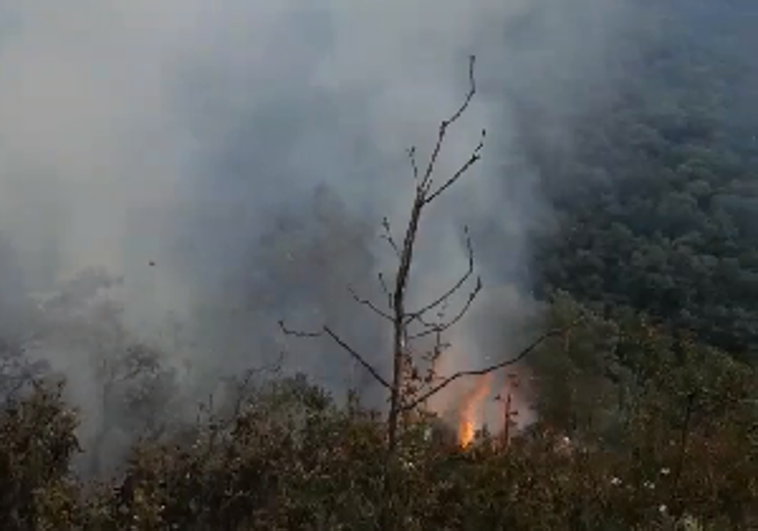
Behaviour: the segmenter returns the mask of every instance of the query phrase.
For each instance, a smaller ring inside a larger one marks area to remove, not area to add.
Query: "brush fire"
[[[530,405],[531,381],[530,372],[526,366],[509,366],[508,371],[499,370],[485,374],[460,378],[430,399],[426,406],[452,431],[451,438],[462,450],[475,445],[478,433],[485,432],[498,438],[504,446],[510,439],[535,421],[535,414]],[[431,370],[439,379],[471,368],[472,358],[488,364],[487,358],[483,356],[467,356],[462,354],[466,349],[451,348],[436,359]],[[459,341],[471,349],[478,350],[465,338],[457,337]]]
[[[491,373],[478,378],[474,384],[464,395],[460,405],[458,425],[458,442],[461,447],[469,447],[474,440],[476,427],[481,421],[482,406],[484,401],[490,393],[490,389]]]
[[[436,409],[455,427],[458,446],[464,449],[473,446],[478,431],[484,429],[499,436],[505,445],[514,433],[531,423],[532,415],[519,384],[519,375],[510,374],[503,378],[495,374],[487,374],[463,381],[450,391],[443,404],[438,404]]]

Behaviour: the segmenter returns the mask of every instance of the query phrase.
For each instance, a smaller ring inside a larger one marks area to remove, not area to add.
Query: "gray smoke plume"
[[[103,267],[124,279],[119,291],[127,330],[137,338],[162,338],[173,362],[190,365],[187,382],[200,385],[273,357],[281,347],[291,352],[287,367],[305,370],[335,390],[357,381],[348,358],[333,345],[282,343],[275,322],[283,317],[294,327],[318,327],[327,319],[382,367],[385,331],[347,295],[347,284],[377,297],[376,271],[392,269],[392,251],[377,238],[382,217],[388,215],[399,239],[410,207],[412,180],[404,150],[415,144],[423,163],[441,122],[453,112],[467,91],[467,57],[476,54],[478,92],[470,109],[448,138],[438,170],[444,175],[466,159],[485,128],[488,132],[483,161],[423,221],[412,303],[438,294],[467,267],[461,227],[470,223],[487,297],[477,319],[460,334],[464,364],[476,365],[518,346],[529,276],[525,269],[530,229],[551,219],[538,193],[540,176],[519,153],[520,110],[528,109],[557,145],[570,150],[571,139],[561,134],[577,109],[598,104],[611,94],[639,14],[622,0],[475,0],[467,2],[448,0],[264,0],[253,2],[226,0],[68,0],[1,0],[0,7],[0,224],[23,272],[23,284],[29,292],[45,292],[87,267]],[[44,355],[79,383],[78,401],[96,403],[69,351],[48,346]],[[189,339],[180,341],[166,332],[167,314]]]

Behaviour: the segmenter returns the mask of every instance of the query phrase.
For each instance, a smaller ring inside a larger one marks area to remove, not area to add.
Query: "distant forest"
[[[560,288],[609,315],[627,307],[642,311],[676,329],[695,331],[700,340],[727,350],[742,359],[758,362],[758,127],[758,62],[750,51],[757,45],[758,6],[742,1],[714,3],[697,1],[670,5],[671,16],[659,20],[650,37],[651,45],[634,64],[635,75],[620,82],[615,99],[600,111],[573,121],[568,131],[572,138],[572,149],[567,153],[552,147],[545,131],[532,131],[523,144],[544,177],[544,187],[559,216],[558,231],[539,237],[533,265],[538,292],[543,295]]]

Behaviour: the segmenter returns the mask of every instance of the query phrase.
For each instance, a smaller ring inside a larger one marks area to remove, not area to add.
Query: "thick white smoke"
[[[538,199],[539,176],[520,158],[517,141],[520,134],[511,112],[516,104],[540,105],[544,120],[564,121],[572,110],[603,96],[620,30],[634,25],[631,10],[618,1],[437,0],[149,0],[0,0],[0,226],[17,249],[30,290],[44,290],[85,267],[102,266],[124,277],[126,315],[133,332],[143,334],[170,309],[187,316],[210,299],[244,291],[244,268],[255,264],[254,242],[272,212],[306,201],[317,184],[325,184],[373,228],[387,214],[398,232],[404,225],[412,182],[404,151],[415,144],[423,162],[440,124],[459,104],[467,88],[467,57],[476,53],[479,92],[467,114],[450,135],[439,169],[443,175],[468,157],[483,128],[489,130],[484,162],[429,214],[423,225],[415,296],[436,295],[466,267],[460,235],[464,221],[476,225],[475,239],[487,287],[525,283],[526,232],[546,214]],[[506,290],[498,331],[482,346],[467,338],[466,363],[479,364],[489,348],[502,350],[519,344],[514,332],[523,308],[516,290]],[[213,351],[213,367],[251,365],[261,353],[236,354]],[[306,367],[345,367],[344,357],[298,363]],[[372,267],[386,267],[392,255],[386,253]],[[288,308],[307,327],[301,309]],[[270,315],[271,323],[286,315]]]

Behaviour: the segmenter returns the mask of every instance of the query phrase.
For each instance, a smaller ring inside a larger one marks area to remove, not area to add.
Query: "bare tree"
[[[469,62],[469,89],[462,103],[448,119],[442,121],[430,157],[423,169],[419,166],[414,146],[407,151],[415,184],[414,199],[401,244],[395,239],[389,220],[383,219],[383,236],[396,254],[397,266],[393,278],[388,280],[383,274],[379,273],[379,281],[386,296],[386,304],[379,305],[349,289],[355,301],[365,306],[389,324],[392,330],[392,374],[388,379],[328,325],[316,332],[306,332],[287,328],[283,320],[278,323],[286,335],[301,337],[328,337],[348,353],[390,394],[387,428],[387,442],[390,455],[396,451],[402,415],[414,410],[452,383],[464,377],[489,374],[519,362],[549,337],[563,333],[565,329],[551,331],[542,335],[513,358],[480,369],[457,372],[441,379],[436,373],[436,363],[447,346],[442,335],[464,318],[482,289],[481,278],[475,277],[474,254],[468,228],[464,229],[468,263],[466,271],[446,291],[417,309],[407,309],[407,296],[421,220],[426,209],[466,175],[481,158],[486,132],[482,131],[480,139],[466,161],[443,179],[438,179],[437,170],[439,157],[449,130],[467,110],[476,93],[476,83],[474,73],[475,59],[472,55]],[[461,307],[449,318],[445,316],[449,301],[465,289],[473,278],[473,284]],[[424,339],[434,339],[434,345],[422,354],[414,354],[412,343]],[[427,362],[427,370],[421,371],[419,367],[420,358]]]

